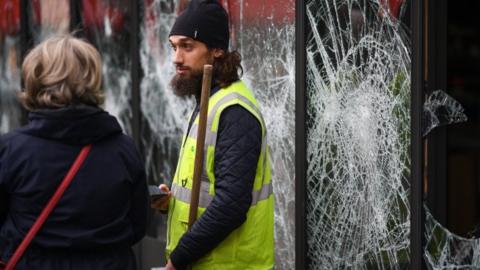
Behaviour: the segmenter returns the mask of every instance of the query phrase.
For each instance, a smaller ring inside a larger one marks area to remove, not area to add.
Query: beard
[[[174,91],[174,95],[181,97],[187,97],[192,95],[199,96],[201,90],[203,74],[203,70],[194,70],[192,69],[190,74],[183,76],[177,74],[171,79],[170,85]]]

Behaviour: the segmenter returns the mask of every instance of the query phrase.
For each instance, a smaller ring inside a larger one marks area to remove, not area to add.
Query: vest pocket
[[[190,208],[189,205],[185,204],[182,203],[182,209],[179,213],[178,218],[180,225],[185,232],[188,230],[189,211]]]

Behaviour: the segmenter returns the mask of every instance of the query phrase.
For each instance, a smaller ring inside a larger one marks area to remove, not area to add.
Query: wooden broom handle
[[[212,75],[212,65],[204,65],[203,74],[201,94],[200,104],[199,119],[199,126],[198,131],[195,157],[194,170],[191,194],[191,199],[189,212],[189,216],[188,229],[192,227],[196,219],[197,214],[197,210],[199,202],[199,197],[201,177],[203,169],[204,149],[208,109],[208,105],[210,94]]]

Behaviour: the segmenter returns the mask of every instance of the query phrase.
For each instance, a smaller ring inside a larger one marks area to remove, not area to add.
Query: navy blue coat
[[[144,164],[132,140],[122,132],[117,120],[101,109],[85,106],[73,106],[61,109],[41,110],[29,114],[29,124],[0,138],[0,257],[5,262],[12,254],[64,177],[83,145],[93,143],[91,151],[71,184],[19,263],[17,269],[33,270],[38,269],[61,270],[74,269],[135,269],[135,261],[130,247],[144,236],[146,225],[148,202]]]

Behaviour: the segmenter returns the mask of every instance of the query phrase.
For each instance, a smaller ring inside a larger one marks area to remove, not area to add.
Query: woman
[[[65,176],[83,146],[89,144],[93,146],[85,161],[53,211],[19,262],[16,269],[63,269],[136,269],[135,262],[131,247],[144,236],[145,231],[148,202],[144,164],[131,139],[123,133],[117,120],[99,107],[103,101],[101,90],[101,65],[99,52],[91,45],[72,36],[52,37],[37,46],[26,57],[22,66],[22,77],[25,88],[19,99],[29,112],[29,124],[0,138],[0,204],[3,211],[0,215],[0,259],[5,262],[9,259]]]

